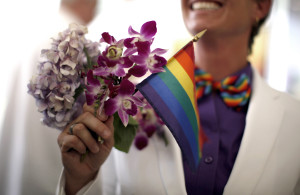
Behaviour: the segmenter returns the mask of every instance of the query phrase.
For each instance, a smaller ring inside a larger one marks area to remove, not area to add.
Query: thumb
[[[85,112],[89,112],[96,116],[99,120],[103,122],[107,120],[108,118],[109,117],[105,114],[105,110],[100,108],[97,110],[95,110],[95,105],[91,105],[89,106],[85,103],[83,107],[83,111]]]
[[[108,120],[108,116],[105,114],[105,110],[102,108],[103,109],[99,108],[97,111],[97,118],[102,121],[104,122],[104,121]]]
[[[113,124],[114,118],[115,117],[111,116],[104,122],[109,128],[110,129],[113,131],[114,131],[114,125]]]

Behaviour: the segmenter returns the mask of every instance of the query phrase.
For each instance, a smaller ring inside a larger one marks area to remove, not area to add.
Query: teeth
[[[220,8],[220,5],[216,3],[212,2],[196,2],[192,4],[192,9],[195,10],[215,10]]]

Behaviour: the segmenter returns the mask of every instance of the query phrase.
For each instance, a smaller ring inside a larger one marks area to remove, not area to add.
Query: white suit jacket
[[[300,194],[300,122],[300,103],[291,97],[283,93],[277,91],[269,87],[254,69],[253,90],[246,119],[246,125],[240,148],[231,174],[224,190],[224,194],[231,195],[245,195],[249,194],[266,195],[277,195]],[[109,158],[102,167],[97,178],[82,189],[78,194],[112,194],[140,194],[145,195],[160,194],[181,195],[186,194],[180,149],[171,135],[167,130],[167,134],[170,144],[166,147],[160,139],[155,137],[151,140],[149,146],[143,151],[137,151],[133,146],[128,154],[113,150]],[[63,175],[60,179],[57,191],[58,194],[63,194],[64,179]]]

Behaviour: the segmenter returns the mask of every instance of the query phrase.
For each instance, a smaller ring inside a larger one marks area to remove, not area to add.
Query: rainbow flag
[[[164,68],[165,72],[154,74],[151,75],[138,85],[137,86],[138,89],[145,97],[168,127],[181,148],[183,156],[187,161],[192,170],[196,170],[202,155],[202,147],[205,140],[205,137],[200,125],[200,121],[195,93],[194,64],[194,54],[193,41],[191,41],[185,46],[169,60],[167,64]]]

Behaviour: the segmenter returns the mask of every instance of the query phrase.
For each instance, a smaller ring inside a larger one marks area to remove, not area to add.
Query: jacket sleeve
[[[101,182],[101,178],[99,172],[98,173],[95,179],[91,181],[86,185],[79,191],[75,194],[78,195],[82,195],[97,194],[101,195],[102,193]],[[64,169],[63,169],[60,176],[56,191],[56,195],[66,195],[65,192],[65,178]]]
[[[117,186],[117,178],[115,169],[114,156],[114,148],[111,153],[105,162],[100,169],[95,179],[90,182],[85,186],[78,192],[77,191],[77,195],[93,195],[97,194],[101,195],[112,194],[116,194]],[[64,168],[61,172],[58,183],[56,191],[56,195],[65,195],[65,189],[64,191],[65,181]]]

